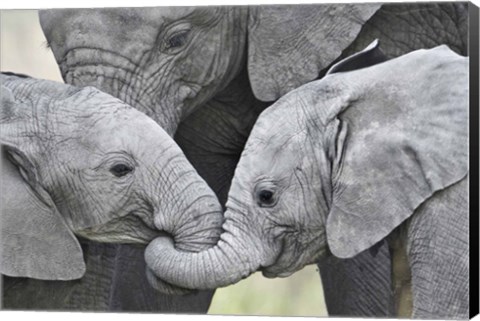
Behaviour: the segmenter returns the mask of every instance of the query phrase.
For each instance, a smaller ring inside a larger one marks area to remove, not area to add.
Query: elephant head
[[[243,68],[247,69],[253,92],[257,98],[263,101],[272,101],[302,84],[318,77],[319,71],[329,66],[356,37],[362,26],[379,8],[380,4],[342,5],[332,6],[325,5],[291,6],[162,7],[154,8],[80,9],[48,10],[39,12],[41,25],[66,82],[80,86],[91,85],[117,97],[149,115],[170,134],[174,133],[179,123],[201,105],[225,88]]]
[[[82,250],[75,235],[102,242],[139,243],[146,244],[156,236],[170,234],[176,239],[178,247],[188,251],[200,250],[215,243],[218,237],[223,216],[221,207],[214,193],[195,171],[171,137],[149,117],[120,101],[92,87],[79,88],[55,82],[8,74],[1,74],[1,144],[2,212],[0,218],[0,272],[5,275],[51,280],[68,280],[80,278],[85,272]]]
[[[216,246],[200,253],[187,253],[175,250],[168,238],[160,237],[150,243],[146,251],[147,264],[159,278],[187,288],[215,288],[234,283],[260,268],[267,277],[284,277],[324,257],[328,251],[340,258],[349,258],[372,247],[413,214],[418,207],[435,193],[463,179],[468,173],[468,58],[459,56],[445,46],[415,51],[398,58],[370,66],[362,59],[372,56],[373,45],[363,52],[338,64],[322,79],[305,85],[287,94],[261,114],[252,131],[237,167],[229,194],[222,235]]]

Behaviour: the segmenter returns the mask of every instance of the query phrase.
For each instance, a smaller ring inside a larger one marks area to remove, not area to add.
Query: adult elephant
[[[154,118],[176,140],[199,173],[208,183],[224,204],[234,170],[250,130],[259,113],[269,104],[291,90],[322,75],[331,64],[344,56],[362,49],[374,38],[379,38],[388,58],[419,48],[430,47],[445,43],[461,54],[466,54],[467,5],[460,3],[437,4],[357,4],[231,7],[177,7],[121,9],[49,10],[40,12],[40,22],[66,82],[81,86],[92,85],[123,100]],[[325,262],[320,266],[328,309],[330,315],[388,315],[392,309],[388,247],[379,245],[377,253],[366,252],[347,262]],[[115,306],[107,305],[105,309],[124,309],[131,296],[154,298],[148,306],[129,306],[129,309],[165,311],[164,297],[145,286],[139,289],[142,294],[124,290],[127,284],[134,282],[144,283],[143,268],[143,252],[140,248],[134,256],[140,262],[138,267],[127,269],[113,260],[100,271],[89,272],[108,286],[112,276],[121,272],[125,280],[117,290],[110,292],[112,301],[119,303]],[[130,247],[118,246],[111,255],[119,258],[127,251],[133,253]],[[203,310],[207,310],[211,292],[204,301]],[[99,244],[84,243],[85,247],[102,248]]]

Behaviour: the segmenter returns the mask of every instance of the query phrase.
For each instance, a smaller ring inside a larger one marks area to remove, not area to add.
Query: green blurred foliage
[[[217,290],[209,310],[209,314],[236,315],[260,315],[283,316],[327,316],[327,312],[324,301],[320,277],[317,266],[311,265],[296,273],[287,278],[282,278],[270,279],[264,278],[260,272],[256,273],[234,285],[223,288]]]

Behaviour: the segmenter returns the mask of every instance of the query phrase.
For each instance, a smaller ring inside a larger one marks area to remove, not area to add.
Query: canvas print
[[[55,9],[2,11],[0,97],[1,188],[0,243],[1,302],[3,310],[135,312],[440,319],[466,319],[476,310],[470,308],[470,276],[470,177],[469,147],[470,65],[478,65],[478,47],[471,45],[472,26],[478,26],[478,8],[469,2],[426,2],[422,3],[348,3]]]

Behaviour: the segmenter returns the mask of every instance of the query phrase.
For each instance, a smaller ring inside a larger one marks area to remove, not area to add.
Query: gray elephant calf
[[[444,45],[430,50],[419,50],[389,61],[369,66],[374,48],[370,48],[335,65],[324,79],[305,85],[289,93],[261,114],[252,131],[238,165],[229,193],[223,233],[217,246],[201,253],[187,253],[175,250],[168,238],[156,238],[147,248],[147,265],[163,280],[188,288],[213,288],[234,283],[260,268],[267,277],[286,277],[308,264],[313,264],[330,253],[339,258],[351,258],[386,239],[393,251],[394,281],[404,278],[406,282],[396,282],[397,312],[424,318],[468,318],[469,266],[468,191],[468,58],[459,56]],[[158,260],[149,260],[154,253],[168,259],[168,266]],[[413,298],[413,306],[408,306],[409,281]]]
[[[145,243],[164,232],[174,235],[179,248],[191,251],[203,249],[216,241],[220,232],[219,227],[223,216],[221,207],[214,193],[198,175],[170,136],[149,117],[120,101],[92,87],[78,88],[54,82],[6,73],[0,76],[1,88],[0,122],[2,127],[0,139],[1,144],[2,214],[0,218],[0,272],[11,277],[25,277],[46,280],[69,280],[81,278],[86,270],[81,247],[74,234],[90,239],[104,242]],[[9,282],[5,282],[3,302],[6,308],[28,306],[29,302],[9,302]]]

